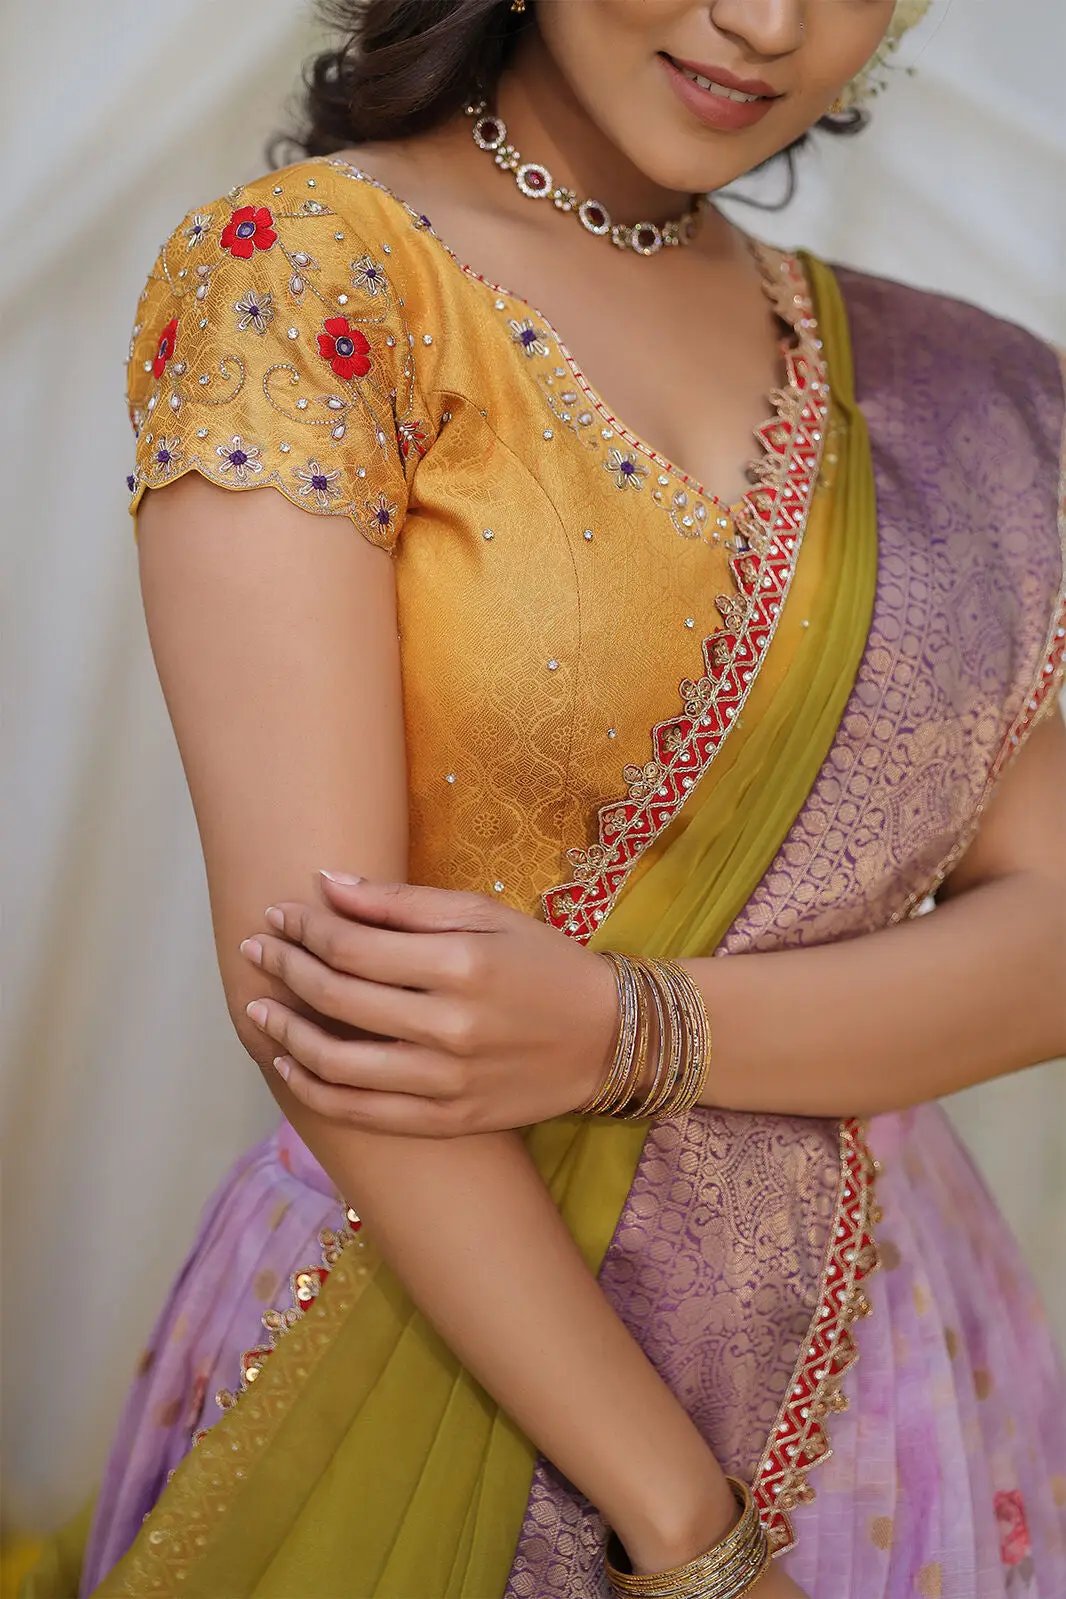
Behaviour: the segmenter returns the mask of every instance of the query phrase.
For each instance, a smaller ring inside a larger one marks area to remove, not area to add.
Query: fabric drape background
[[[0,96],[7,236],[0,264],[0,382],[9,455],[0,490],[9,567],[5,678],[9,762],[3,1078],[6,1516],[14,1526],[47,1526],[75,1507],[96,1476],[134,1359],[207,1195],[237,1152],[274,1122],[274,1106],[231,1031],[214,960],[206,888],[192,811],[144,630],[124,481],[133,453],[123,396],[127,341],[138,292],[160,241],[189,206],[266,167],[265,139],[286,122],[300,67],[318,37],[303,0],[169,0],[169,4],[8,0],[0,20]],[[822,140],[801,165],[800,196],[785,213],[734,212],[741,224],[769,238],[976,301],[1066,344],[1066,223],[1053,202],[1066,174],[1059,67],[1066,54],[1066,16],[1057,0],[1019,0],[1008,7],[935,0],[933,16],[903,55],[920,69],[913,80],[898,72],[859,140]],[[1066,1341],[1066,1279],[1062,1276],[1066,1077],[1052,1064],[957,1098],[951,1106],[1021,1238]]]

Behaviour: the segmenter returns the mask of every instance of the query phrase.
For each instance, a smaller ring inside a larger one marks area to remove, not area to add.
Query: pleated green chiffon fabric
[[[130,1548],[93,1597],[180,1592],[192,1599],[317,1599],[342,1592],[370,1599],[498,1599],[506,1587],[537,1456],[535,1448],[459,1363],[373,1250],[343,1250],[315,1306],[281,1339],[254,1385],[183,1460]],[[778,675],[770,672],[776,637],[760,672],[773,691],[750,695],[743,718],[678,817],[642,859],[589,946],[676,957],[710,956],[763,877],[802,806],[833,741],[869,632],[877,570],[876,506],[867,432],[853,397],[850,345],[843,303],[831,268],[804,253],[825,351],[841,447],[834,478],[817,489],[810,516],[827,517],[823,567],[805,602],[813,635]],[[522,1137],[590,1268],[598,1272],[629,1191],[649,1125],[566,1116],[524,1130]]]

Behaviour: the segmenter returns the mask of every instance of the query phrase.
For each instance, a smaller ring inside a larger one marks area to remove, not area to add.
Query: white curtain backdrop
[[[9,565],[5,684],[9,759],[4,1027],[5,1361],[8,1516],[17,1525],[47,1525],[73,1508],[97,1474],[131,1366],[208,1193],[236,1153],[273,1121],[273,1105],[230,1030],[214,960],[206,890],[191,808],[145,635],[124,484],[133,449],[124,404],[124,360],[136,299],[158,244],[188,207],[265,168],[264,141],[281,123],[314,34],[301,0],[6,1],[0,19],[0,98],[4,155],[5,247],[0,258],[0,385],[8,459],[0,483]],[[875,125],[858,141],[837,141],[804,163],[800,200],[784,215],[737,212],[745,225],[770,237],[975,300],[1065,343],[1063,186],[1066,130],[1060,111],[1066,13],[1058,0],[940,0],[915,56],[920,70],[878,101]],[[962,1098],[957,1114],[1040,1273],[1060,1326],[1066,1331],[1066,1286],[1062,1275],[1066,1078],[1051,1066]]]

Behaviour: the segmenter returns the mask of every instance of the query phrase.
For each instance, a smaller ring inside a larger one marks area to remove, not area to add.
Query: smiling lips
[[[672,87],[680,100],[693,114],[707,125],[724,131],[746,128],[761,120],[780,93],[763,80],[741,78],[725,69],[707,64],[678,59],[662,52],[658,55]]]

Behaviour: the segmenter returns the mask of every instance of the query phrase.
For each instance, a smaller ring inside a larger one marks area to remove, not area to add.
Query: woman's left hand
[[[270,996],[247,1006],[250,1018],[280,1046],[276,1064],[296,1098],[319,1114],[363,1128],[402,1135],[446,1137],[525,1126],[575,1110],[602,1082],[613,1052],[617,1015],[616,981],[608,963],[552,927],[483,894],[366,879],[348,883],[321,874],[326,907],[287,900],[269,908],[264,917],[273,930],[243,941],[241,951],[324,1018],[379,1036],[346,1039]]]

